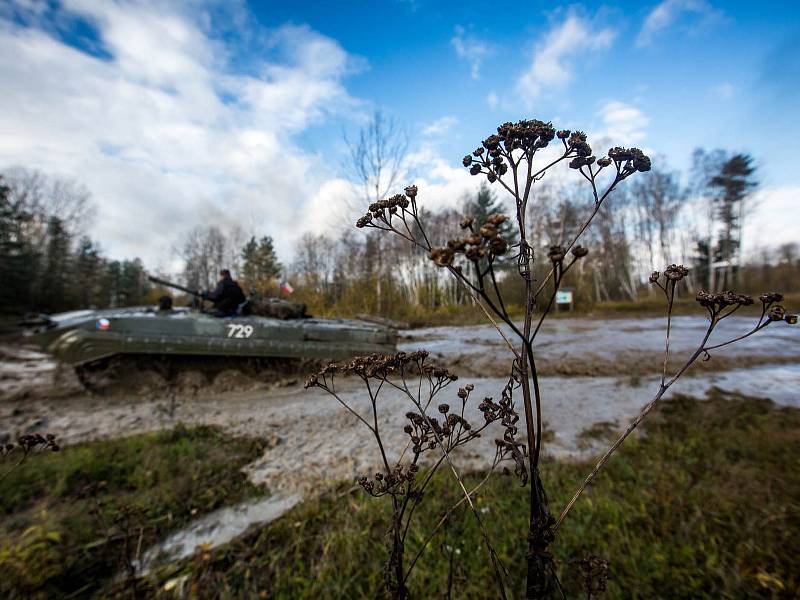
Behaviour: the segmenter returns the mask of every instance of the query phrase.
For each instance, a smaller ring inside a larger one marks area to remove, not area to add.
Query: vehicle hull
[[[205,314],[178,310],[167,313],[144,309],[121,309],[102,311],[80,311],[52,316],[48,325],[34,335],[34,339],[49,352],[66,364],[78,366],[118,355],[170,355],[309,358],[339,360],[370,353],[390,353],[396,351],[397,331],[389,327],[358,321],[316,318],[284,320],[261,317],[216,318]]]

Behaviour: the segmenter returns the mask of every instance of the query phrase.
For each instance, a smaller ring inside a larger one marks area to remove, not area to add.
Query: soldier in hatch
[[[212,291],[201,292],[201,298],[214,301],[214,308],[209,312],[215,316],[224,317],[236,315],[239,308],[246,301],[246,297],[243,291],[237,282],[233,280],[228,269],[222,269],[219,273],[219,279],[216,288]]]

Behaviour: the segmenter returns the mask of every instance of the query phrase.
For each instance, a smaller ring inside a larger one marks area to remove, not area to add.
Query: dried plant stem
[[[422,545],[409,565],[406,577],[410,576],[412,570],[417,561],[422,555],[427,547],[436,535],[439,530],[446,522],[449,518],[450,514],[466,502],[468,496],[465,496],[448,509],[444,515],[440,519],[423,542]],[[492,468],[476,486],[469,491],[468,497],[472,497],[483,485],[488,482],[494,472],[495,464]]]
[[[439,267],[446,268],[467,291],[512,352],[511,375],[499,405],[480,404],[489,421],[501,415],[505,429],[504,439],[497,439],[498,455],[489,475],[499,460],[513,459],[522,485],[530,484],[529,515],[526,561],[526,599],[540,598],[561,589],[549,549],[557,530],[575,503],[611,457],[669,389],[696,360],[710,351],[750,336],[774,321],[798,322],[796,315],[786,315],[783,306],[771,306],[783,298],[775,292],[761,294],[762,315],[753,331],[718,345],[707,346],[709,337],[720,320],[753,303],[753,298],[730,292],[700,292],[696,299],[709,313],[710,325],[699,347],[672,378],[668,378],[675,285],[689,273],[685,266],[671,265],[666,268],[663,286],[659,281],[661,274],[655,271],[649,280],[663,290],[668,304],[663,364],[659,389],[595,465],[556,520],[551,515],[539,471],[543,428],[543,406],[534,352],[535,339],[552,308],[566,272],[589,251],[577,244],[617,185],[634,174],[651,170],[651,160],[640,149],[612,147],[606,157],[596,158],[583,131],[556,130],[552,124],[533,119],[503,124],[462,162],[472,175],[484,175],[489,183],[497,183],[514,198],[515,218],[499,214],[485,215],[479,224],[469,215],[459,224],[464,234],[434,248],[420,220],[416,186],[408,186],[403,194],[373,203],[356,224],[359,228],[367,227],[395,233],[422,251]],[[552,245],[547,256],[552,265],[541,282],[534,280],[534,248],[528,240],[527,209],[533,186],[553,165],[566,161],[590,184],[593,206],[568,245]],[[449,454],[456,447],[445,444],[436,420],[425,413],[436,391],[432,381],[427,402],[423,407],[421,382],[415,398],[403,380],[403,388],[420,412],[413,428],[426,424],[425,441],[431,430],[442,455],[433,470],[446,461],[464,496],[451,510],[466,503],[476,517],[492,561],[501,595],[505,598],[501,565],[471,497]],[[524,284],[524,319],[521,325],[510,318],[494,266],[512,248],[516,248],[516,269]],[[564,151],[539,170],[533,169],[535,155],[557,137]],[[431,532],[399,581],[401,589],[424,550],[449,517],[449,510]],[[513,396],[515,389],[521,389],[527,444],[517,441],[519,415],[514,407]],[[394,495],[395,517],[402,516],[410,500],[408,520],[420,501],[406,497],[398,508],[398,495]],[[552,281],[552,292],[535,323],[534,312],[540,295]],[[511,219],[519,241],[512,244],[500,230]],[[409,525],[409,520],[399,542],[394,545],[401,550]],[[377,436],[377,421],[370,427]],[[571,253],[574,258],[568,262],[564,259]],[[511,335],[498,323],[504,323]]]
[[[705,345],[718,321],[713,318],[700,345],[676,374],[668,381],[661,384],[658,391],[652,400],[645,405],[598,461],[571,498],[558,517],[553,530],[557,530],[580,496],[594,479],[610,458],[645,418],[672,385],[705,351]]]
[[[762,323],[760,321],[754,329],[747,333],[722,343],[711,346],[704,347],[704,351],[708,351],[720,348],[742,340],[754,334],[768,326],[772,321],[769,320]]]
[[[597,475],[612,455],[648,414],[667,390],[667,386],[661,386],[658,392],[655,396],[648,404],[644,406],[636,417],[628,426],[594,466],[592,470],[583,481],[581,485],[559,515],[554,526],[554,530],[557,530],[580,496]]]
[[[26,460],[27,456],[27,452],[21,456],[19,460],[0,476],[0,483],[7,477]]]
[[[441,451],[442,455],[462,492],[464,499],[467,503],[477,522],[481,531],[483,539],[491,560],[495,574],[495,580],[502,599],[507,599],[503,577],[504,568],[492,544],[487,530],[472,500],[471,495],[467,490],[462,478],[458,472],[453,462],[449,452],[441,437],[434,428],[433,433],[436,438],[438,447]],[[419,400],[411,393],[404,381],[403,384],[404,390],[408,396],[415,405],[424,419],[430,424],[430,419]]]
[[[669,279],[666,285],[667,288],[662,288],[667,296],[667,321],[665,339],[665,347],[663,365],[661,383],[662,388],[666,380],[669,356],[670,352],[671,316],[672,318],[675,288],[675,282],[671,282],[671,294],[667,289],[670,285]]]
[[[517,357],[519,357],[518,352],[509,339],[481,301],[477,294],[471,290],[467,289],[484,314],[494,327],[503,339],[510,351]]]
[[[701,343],[681,368],[673,377],[666,381],[666,362],[669,352],[669,335],[672,306],[672,300],[674,296],[674,281],[669,294],[664,287],[669,304],[664,373],[660,387],[654,398],[640,410],[638,414],[597,462],[560,514],[554,527],[556,531],[580,496],[594,479],[613,454],[642,421],[666,392],[701,355],[709,356],[708,351],[726,346],[749,337],[768,326],[773,320],[764,320],[764,316],[771,304],[765,303],[762,312],[762,316],[754,328],[748,332],[719,344],[707,346],[708,341],[717,324],[724,318],[734,312],[723,313],[711,311],[709,325]]]

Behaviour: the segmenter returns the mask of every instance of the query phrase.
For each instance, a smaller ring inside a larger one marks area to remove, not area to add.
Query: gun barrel
[[[151,282],[176,289],[195,296],[200,296],[199,292],[177,284],[152,276],[148,276],[148,278]]]

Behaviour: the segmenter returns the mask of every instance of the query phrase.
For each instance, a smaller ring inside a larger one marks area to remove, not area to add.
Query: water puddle
[[[744,369],[728,371],[706,376],[696,377],[687,377],[677,382],[674,387],[676,392],[702,397],[709,387],[717,387],[724,391],[739,393],[748,396],[769,398],[778,405],[800,408],[800,363],[794,364],[765,366],[754,369]]]
[[[252,525],[268,523],[277,519],[301,501],[299,495],[274,495],[269,497],[219,509],[202,517],[184,529],[172,534],[162,542],[146,551],[141,561],[140,572],[146,573],[156,564],[178,560],[192,555],[198,546],[213,548],[227,543],[241,535]]]
[[[633,320],[597,319],[556,319],[546,323],[536,339],[537,367],[541,375],[602,376],[643,375],[659,371],[663,356],[666,319],[662,318],[642,318]],[[467,327],[436,327],[403,331],[398,348],[405,351],[426,348],[434,357],[462,374],[499,375],[507,369],[508,353],[502,338],[492,326],[478,325]],[[713,360],[707,366],[714,370],[749,367],[765,363],[800,361],[800,330],[782,323],[772,325],[744,341],[713,351]],[[709,322],[704,317],[678,316],[673,319],[670,345],[674,362],[691,354],[702,339]],[[757,318],[736,315],[719,324],[710,339],[711,344],[721,343],[748,332],[755,325]],[[513,340],[513,335],[508,327],[501,326],[506,335]]]

